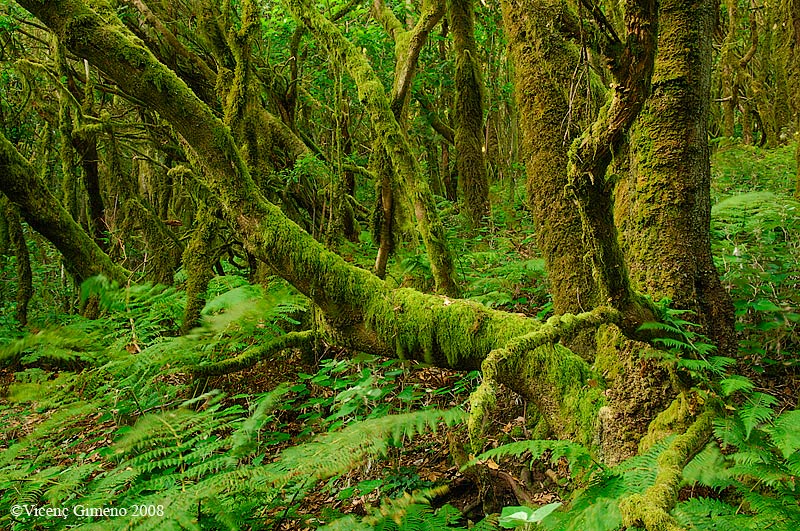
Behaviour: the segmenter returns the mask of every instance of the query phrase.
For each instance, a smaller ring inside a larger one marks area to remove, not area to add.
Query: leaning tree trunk
[[[588,380],[601,381],[584,360],[554,343],[583,329],[596,327],[601,323],[622,321],[617,311],[603,307],[586,314],[557,317],[543,324],[523,316],[487,309],[476,303],[423,294],[410,289],[389,289],[385,283],[367,271],[351,265],[329,251],[285,217],[277,207],[265,200],[250,176],[229,131],[208,106],[199,100],[183,82],[130,37],[118,21],[100,17],[79,0],[57,2],[20,2],[63,39],[73,52],[89,59],[123,89],[142,101],[146,101],[176,128],[204,170],[197,175],[218,199],[231,226],[237,228],[247,250],[316,302],[325,317],[324,330],[336,344],[372,353],[422,360],[433,365],[469,370],[477,368],[494,352],[486,368],[487,380],[507,383],[513,389],[536,403],[558,435],[592,444],[598,411],[603,404],[602,387],[587,384]],[[24,180],[25,172],[13,167],[15,180]]]
[[[658,299],[665,297],[672,299],[674,307],[690,309],[698,313],[697,318],[724,355],[735,353],[736,341],[733,326],[733,307],[729,296],[722,286],[712,258],[710,243],[710,155],[707,127],[709,112],[712,48],[709,36],[712,30],[714,4],[709,1],[663,0],[661,11],[661,27],[652,94],[631,133],[629,175],[619,183],[616,193],[616,219],[623,233],[623,244],[634,287]]]
[[[378,136],[375,143],[378,164],[383,165],[375,171],[381,177],[379,206],[383,217],[379,229],[382,238],[387,234],[391,235],[397,230],[403,209],[399,203],[409,194],[419,231],[427,251],[437,292],[456,297],[460,291],[457,281],[453,258],[428,182],[411,150],[411,146],[402,126],[420,53],[431,31],[444,14],[444,8],[437,2],[423,1],[422,14],[414,27],[407,31],[382,0],[375,0],[372,12],[395,43],[395,69],[391,98],[387,98],[375,74],[361,53],[343,37],[336,27],[315,12],[313,7],[305,0],[292,0],[286,4],[326,49],[331,57],[339,57],[355,81],[361,98],[370,113],[374,128]],[[375,269],[378,274],[385,273],[386,264],[393,243],[381,238],[379,252]]]
[[[127,272],[112,262],[108,257],[76,222],[46,187],[34,168],[14,147],[4,136],[0,136],[0,190],[14,203],[20,208],[20,212],[29,225],[49,240],[63,254],[65,267],[75,278],[77,282],[101,273],[116,281],[123,282],[127,277]]]

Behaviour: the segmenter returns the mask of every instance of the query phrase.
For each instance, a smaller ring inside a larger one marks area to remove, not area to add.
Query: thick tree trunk
[[[710,245],[710,153],[707,128],[709,112],[712,49],[709,38],[713,21],[713,2],[696,3],[682,0],[662,0],[661,29],[653,83],[653,92],[631,133],[630,174],[618,186],[616,194],[616,219],[623,233],[623,244],[634,288],[655,298],[670,297],[674,307],[694,310],[709,335],[726,356],[735,353],[735,336],[733,328],[733,307],[728,294],[722,288],[712,257]]]
[[[515,73],[515,92],[522,135],[521,154],[526,164],[528,200],[536,226],[537,244],[545,259],[556,314],[580,311],[594,307],[599,301],[582,242],[582,223],[573,199],[567,192],[567,151],[571,140],[576,134],[576,129],[565,125],[564,119],[569,113],[569,104],[564,94],[564,86],[569,86],[578,58],[578,50],[570,46],[552,23],[561,7],[559,2],[547,0],[507,0],[502,3],[504,24]]]
[[[568,305],[609,302],[626,314],[624,327],[630,335],[641,320],[651,318],[650,310],[629,287],[625,261],[619,246],[613,215],[612,189],[606,171],[613,158],[623,148],[627,132],[647,96],[655,51],[656,7],[655,2],[625,3],[629,46],[616,48],[613,60],[609,60],[616,85],[607,104],[596,117],[578,115],[588,102],[567,101],[563,88],[571,83],[578,61],[578,50],[567,41],[575,18],[560,2],[518,0],[503,3],[504,20],[516,71],[516,91],[528,168],[529,194],[539,229],[539,245],[545,255],[557,311]],[[641,370],[639,354],[644,345],[625,342],[617,327],[609,327],[597,336],[597,348],[586,351],[611,386],[605,393],[606,399],[598,417],[598,438],[604,459],[612,463],[634,454],[640,437],[646,432],[648,423],[671,398],[669,380],[649,367],[647,373]],[[575,121],[572,130],[563,130],[569,118]],[[577,138],[577,126],[583,126],[582,135]]]
[[[484,145],[483,92],[483,81],[474,32],[474,6],[472,0],[448,0],[448,16],[456,52],[455,85],[456,92],[454,113],[455,125],[454,143],[457,154],[457,166],[467,220],[473,228],[478,227],[483,223],[483,218],[489,215],[489,186],[486,165]]]

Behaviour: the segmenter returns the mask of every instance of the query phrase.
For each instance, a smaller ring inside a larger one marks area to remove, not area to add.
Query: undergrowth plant
[[[642,328],[662,334],[654,342],[662,346],[660,357],[676,373],[685,373],[681,381],[684,388],[674,405],[678,408],[705,408],[714,414],[713,431],[704,437],[681,470],[678,496],[667,507],[668,517],[685,529],[693,531],[722,530],[756,530],[795,531],[800,523],[800,409],[776,412],[777,398],[758,390],[750,378],[731,372],[736,360],[713,355],[714,348],[692,322],[682,317],[689,312],[670,309],[668,299],[661,302],[662,322],[645,324]],[[467,467],[508,456],[525,457],[531,467],[544,458],[554,465],[565,459],[577,486],[568,502],[545,505],[537,511],[524,507],[505,507],[500,524],[506,527],[522,527],[552,531],[610,531],[623,528],[634,529],[625,519],[626,503],[641,504],[648,489],[654,488],[661,472],[662,456],[673,450],[673,444],[686,444],[673,434],[663,438],[644,452],[610,468],[600,463],[587,448],[569,441],[530,440],[511,443],[484,452],[468,463]],[[662,529],[681,529],[667,526]]]
[[[462,421],[462,410],[372,408],[390,396],[402,405],[403,390],[393,382],[402,370],[387,365],[381,371],[327,359],[316,374],[287,374],[287,381],[266,392],[234,395],[197,385],[198,371],[250,351],[255,345],[286,336],[306,307],[306,300],[277,281],[266,291],[237,277],[219,277],[211,284],[202,326],[186,336],[177,336],[184,295],[171,287],[142,285],[121,289],[99,278],[84,285],[84,296],[96,296],[107,313],[95,321],[76,317],[68,326],[49,329],[11,342],[0,350],[0,362],[16,371],[5,404],[0,406],[3,437],[0,471],[0,527],[4,529],[273,529],[282,521],[305,518],[298,511],[306,494],[324,480],[334,478],[380,456],[412,436]],[[418,495],[389,502],[364,521],[378,529],[429,529],[419,522],[453,520],[453,510],[435,511]],[[50,507],[66,508],[63,517],[49,518],[38,510]],[[297,433],[285,420],[293,413],[305,428]],[[94,515],[96,508],[105,508],[111,513]]]

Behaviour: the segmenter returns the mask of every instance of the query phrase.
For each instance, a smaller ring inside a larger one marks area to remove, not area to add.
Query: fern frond
[[[269,415],[279,404],[280,399],[289,391],[289,386],[285,383],[279,385],[277,388],[262,396],[256,403],[252,415],[244,421],[239,429],[235,431],[231,437],[231,446],[230,455],[236,457],[240,457],[249,453],[253,446],[253,442],[256,434],[269,419]]]
[[[738,413],[745,429],[745,440],[749,439],[752,432],[758,425],[772,417],[773,413],[772,407],[778,400],[774,397],[764,393],[756,392],[751,395],[741,407]]]
[[[459,410],[423,410],[417,412],[379,417],[352,424],[339,431],[322,435],[310,442],[283,450],[280,460],[274,464],[279,475],[286,481],[296,478],[305,478],[312,477],[318,480],[327,478],[355,467],[368,457],[374,455],[385,455],[391,442],[398,441],[404,437],[412,437],[417,434],[430,429],[435,431],[440,422],[451,425],[464,421],[464,413]]]
[[[567,459],[573,474],[579,474],[593,467],[593,458],[588,449],[581,445],[570,441],[552,440],[527,440],[506,444],[486,451],[472,459],[461,468],[463,470],[477,464],[481,461],[509,456],[518,457],[527,452],[531,452],[531,460],[539,459],[547,451],[552,451],[551,461],[556,462],[563,457]]]
[[[754,386],[753,382],[747,377],[740,375],[732,375],[721,380],[720,384],[723,395],[727,397],[739,391],[749,392],[753,390]]]
[[[752,529],[768,529],[778,531],[796,531],[798,522],[800,522],[800,507],[796,496],[773,496],[765,495],[757,491],[748,490],[742,493],[746,506],[750,512],[755,513],[750,525]]]
[[[716,443],[712,441],[685,466],[683,470],[683,477],[685,481],[691,484],[696,483],[705,486],[715,488],[725,488],[733,484],[732,478],[727,470],[727,462],[721,451]]]
[[[336,520],[324,526],[317,528],[317,531],[374,531],[375,527],[362,521],[354,516],[350,515]]]
[[[788,459],[800,449],[800,410],[795,410],[782,413],[773,423],[771,426],[765,426],[764,431],[768,433],[775,446],[781,451],[784,459]]]
[[[693,531],[741,531],[749,528],[749,517],[737,513],[737,508],[719,500],[700,497],[698,497],[679,503],[672,512],[679,524]]]

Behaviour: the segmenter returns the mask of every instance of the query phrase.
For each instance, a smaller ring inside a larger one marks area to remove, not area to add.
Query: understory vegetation
[[[0,529],[228,529],[421,530],[513,528],[586,531],[632,530],[660,525],[659,529],[796,531],[800,522],[800,412],[797,408],[800,358],[800,203],[792,198],[793,146],[767,150],[734,144],[718,147],[714,161],[712,243],[717,266],[735,304],[739,349],[737,359],[718,355],[686,312],[662,300],[663,322],[646,324],[660,350],[651,352],[686,390],[651,424],[651,434],[688,411],[711,405],[682,434],[643,440],[639,455],[612,466],[578,443],[540,438],[526,415],[527,404],[507,390],[506,407],[494,412],[485,430],[488,451],[470,456],[466,424],[470,395],[481,382],[480,372],[455,372],[404,361],[356,353],[326,344],[318,333],[315,309],[309,300],[277,276],[253,285],[236,265],[223,260],[206,293],[199,326],[181,335],[187,277],[179,270],[173,287],[143,283],[120,286],[101,277],[90,278],[76,292],[69,289],[55,252],[45,240],[26,228],[35,289],[25,330],[15,321],[15,257],[0,261]],[[492,222],[476,236],[455,211],[443,216],[465,285],[465,296],[483,305],[544,319],[552,314],[546,274],[520,203],[494,210]],[[401,249],[389,265],[387,280],[399,286],[429,287],[433,281],[424,254]],[[678,494],[671,514],[639,514],[665,483]],[[377,249],[367,234],[339,251],[351,261],[368,266]],[[96,305],[98,318],[81,317],[72,310]],[[85,511],[99,506],[118,510],[112,515],[88,515]],[[47,508],[67,508],[63,516],[30,513]],[[706,437],[699,453],[684,454]]]

